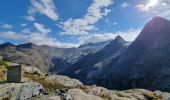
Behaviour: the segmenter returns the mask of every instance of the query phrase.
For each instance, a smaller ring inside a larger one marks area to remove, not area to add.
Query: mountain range
[[[134,88],[143,88],[152,90],[157,89],[165,91],[169,91],[170,89],[170,80],[169,82],[170,76],[170,40],[170,21],[160,17],[155,17],[145,25],[145,26],[139,35],[136,39],[136,40],[131,43],[130,44],[122,39],[123,38],[118,37],[112,42],[104,48],[98,52],[84,57],[81,59],[71,67],[69,68],[72,68],[71,73],[70,70],[64,73],[66,75],[76,78],[80,80],[84,83],[90,85],[95,84],[106,87],[110,89],[116,89],[120,90]],[[111,50],[111,52],[108,51]]]
[[[21,64],[34,66],[38,68],[44,72],[48,72],[52,74],[57,74],[66,75],[70,77],[78,79],[84,83],[90,85],[97,84],[95,85],[103,86],[107,88],[112,89],[123,90],[133,88],[143,88],[151,90],[156,90],[158,89],[164,91],[170,91],[170,21],[166,19],[159,17],[155,17],[145,25],[143,29],[137,38],[131,43],[125,40],[120,36],[118,36],[113,40],[97,43],[91,43],[83,45],[77,48],[68,48],[66,49],[47,46],[39,46],[31,43],[18,45],[14,45],[10,43],[0,44],[0,54],[4,60],[12,62],[21,63]]]
[[[30,43],[15,45],[11,43],[5,43],[0,45],[0,54],[3,58],[4,60],[9,61],[14,63],[18,63],[30,66],[33,66],[38,68],[42,71],[47,73],[47,72],[51,73],[55,73],[55,74],[64,69],[70,66],[76,62],[81,58],[86,55],[91,54],[89,53],[94,53],[98,51],[111,42],[111,40],[107,41],[106,41],[98,43],[90,43],[82,45],[77,48],[58,48],[44,45],[40,46],[36,45],[37,44]]]

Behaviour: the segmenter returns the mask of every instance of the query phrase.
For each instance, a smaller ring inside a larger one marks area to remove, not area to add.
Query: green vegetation
[[[0,60],[0,67],[4,67],[3,66],[6,68],[8,68],[8,64],[2,60]]]
[[[52,92],[56,92],[56,90],[61,89],[69,88],[71,87],[66,87],[61,84],[57,83],[58,82],[51,80],[53,81],[47,81],[45,80],[45,76],[39,76],[31,74],[24,74],[24,77],[27,78],[28,78],[35,82],[42,84],[42,85],[46,91],[52,93]]]
[[[147,99],[148,100],[162,100],[162,96],[160,97],[153,93],[143,93],[143,94]]]
[[[0,67],[0,83],[2,83],[6,82],[7,78],[6,75],[7,69],[3,67]]]
[[[8,66],[8,64],[1,60],[0,61],[0,83],[2,83],[6,82],[7,79],[6,74]]]

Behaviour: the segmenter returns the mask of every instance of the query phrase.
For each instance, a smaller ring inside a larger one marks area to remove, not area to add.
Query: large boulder
[[[86,93],[79,89],[71,89],[67,92],[72,96],[73,100],[105,100],[103,99],[100,97],[99,97],[92,95]]]
[[[37,68],[28,66],[22,66],[22,72],[27,74],[31,74],[42,75],[46,75]]]
[[[110,99],[113,100],[117,100],[118,98],[118,96],[113,92],[115,91],[107,90],[106,88],[94,86],[86,86],[85,90],[88,94],[97,96],[106,98],[110,100]]]
[[[43,90],[43,88],[41,84],[33,82],[29,83],[12,83],[0,84],[0,100],[4,99],[15,100],[23,100],[27,99],[40,95],[40,94]]]
[[[44,80],[49,81],[56,81],[58,83],[64,85],[62,86],[71,87],[79,87],[84,86],[82,85],[84,84],[79,81],[75,79],[72,79],[66,76],[53,75],[48,77]]]

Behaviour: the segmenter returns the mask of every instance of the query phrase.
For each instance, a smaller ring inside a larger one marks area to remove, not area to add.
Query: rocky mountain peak
[[[9,42],[7,42],[5,43],[0,45],[1,48],[9,47],[13,47],[17,46]]]
[[[125,39],[123,38],[119,35],[114,39],[114,41],[121,42],[125,42]]]
[[[156,17],[154,18],[145,25],[145,26],[138,37],[136,39],[134,43],[140,44],[139,43],[146,47],[149,47],[153,45],[159,41],[160,44],[160,41],[165,41],[163,40],[170,41],[170,21],[166,19],[160,17]]]
[[[20,48],[32,48],[37,47],[37,45],[32,43],[27,43],[25,44],[21,44],[17,46]]]

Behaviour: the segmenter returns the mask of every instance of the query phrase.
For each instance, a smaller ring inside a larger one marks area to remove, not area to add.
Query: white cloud
[[[136,7],[139,11],[143,12],[148,11],[148,9],[145,5],[141,4],[137,4],[139,5],[136,5]]]
[[[24,35],[18,34],[12,31],[9,31],[5,32],[0,32],[0,37],[9,39],[20,40],[25,40],[27,37]]]
[[[119,23],[115,22],[114,21],[113,25],[117,25]]]
[[[29,28],[25,28],[20,32],[25,33],[31,33],[31,30]]]
[[[43,24],[35,23],[34,24],[34,25],[37,30],[42,33],[47,33],[51,32],[51,29],[49,29],[45,28]]]
[[[121,6],[122,8],[126,8],[130,6],[130,4],[126,2],[122,3]]]
[[[56,12],[55,3],[54,5],[53,0],[30,0],[31,2],[31,6],[28,11],[29,14],[31,15],[37,13],[45,15],[51,19],[55,21],[58,20],[59,17],[58,16]]]
[[[1,23],[0,26],[1,28],[6,29],[12,29],[13,28],[12,25],[3,23]]]
[[[103,34],[90,34],[86,36],[82,36],[77,39],[79,40],[81,44],[94,43],[105,41],[110,40],[115,38],[115,35],[111,33],[107,33]]]
[[[34,17],[30,15],[31,16],[25,16],[25,19],[29,21],[35,21],[35,18]]]
[[[120,31],[115,33],[111,33],[97,34],[90,34],[86,36],[82,36],[77,39],[79,40],[81,44],[94,43],[105,41],[113,39],[117,36],[119,35],[123,37],[125,40],[130,41],[134,41],[135,38],[136,40],[136,38],[139,34],[141,30],[142,29],[130,29],[126,31],[121,32],[123,31]]]
[[[159,16],[164,17],[170,19],[170,1],[168,0],[162,0],[160,1],[159,2],[159,3],[153,7],[149,7],[148,9],[147,5],[142,4],[138,4],[136,7],[138,10],[144,13],[147,13],[142,15],[142,16],[146,16],[150,18],[152,18],[156,16]]]
[[[38,45],[47,45],[56,47],[65,48],[76,47],[80,45],[81,44],[67,43],[63,43],[58,41],[57,39],[49,37],[47,36],[49,35],[41,33],[33,32],[29,33],[31,34],[17,33],[12,31],[9,31],[5,32],[0,32],[0,37],[13,40],[21,40],[26,42],[30,42],[34,43]]]
[[[82,36],[78,38],[79,42],[77,43],[64,43],[59,41],[55,38],[49,37],[48,34],[40,33],[36,32],[26,33],[28,34],[24,33],[18,33],[11,31],[4,32],[0,32],[0,37],[13,40],[21,40],[26,42],[30,42],[34,43],[38,45],[46,45],[58,47],[63,48],[77,47],[82,44],[91,43],[95,43],[109,40],[113,39],[118,35],[122,36],[125,40],[129,41],[133,41],[138,35],[140,33],[141,29],[129,29],[129,30],[121,32],[112,33],[96,34],[89,34],[85,36]]]
[[[26,23],[22,23],[20,26],[24,27],[28,25]]]
[[[119,35],[122,36],[125,40],[130,41],[134,41],[136,38],[140,33],[142,29],[141,28],[135,29],[132,28],[126,31],[120,31],[115,34],[115,35]]]
[[[77,19],[73,19],[71,18],[64,22],[59,23],[61,24],[60,26],[63,30],[65,32],[61,32],[61,34],[74,35],[87,35],[88,33],[88,31],[92,30],[96,30],[97,28],[95,26],[96,23],[110,12],[110,9],[108,9],[108,6],[112,4],[114,2],[111,0],[93,0],[92,4],[90,6],[87,10],[87,13],[82,17],[84,18]]]

